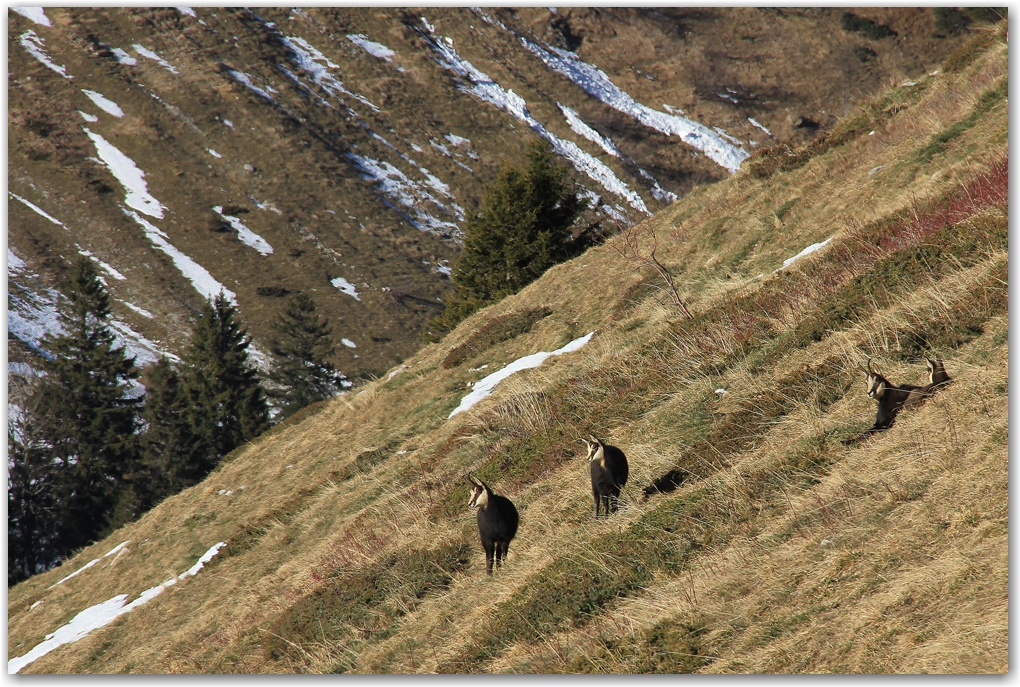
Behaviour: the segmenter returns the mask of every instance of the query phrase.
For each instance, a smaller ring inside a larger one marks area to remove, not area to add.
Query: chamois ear
[[[591,444],[595,445],[599,445],[600,443],[598,439],[593,435],[590,434],[591,442]]]

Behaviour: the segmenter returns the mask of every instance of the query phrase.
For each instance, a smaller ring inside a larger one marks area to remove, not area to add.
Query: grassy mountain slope
[[[951,57],[937,73],[885,91],[835,124],[824,141],[793,151],[775,150],[747,161],[740,175],[697,190],[634,229],[646,253],[657,236],[659,260],[672,270],[694,318],[684,319],[661,292],[659,277],[621,254],[618,238],[552,270],[519,294],[472,316],[439,344],[430,345],[359,392],[311,407],[232,454],[205,482],[167,500],[147,515],[51,571],[9,590],[9,658],[22,655],[81,611],[121,593],[133,596],[185,570],[216,542],[228,544],[201,572],[105,627],[30,664],[24,672],[428,672],[432,671],[1007,672],[1008,192],[1007,48],[1003,23]],[[872,356],[893,382],[921,383],[924,357],[942,357],[955,383],[877,437],[845,447],[875,418],[857,365]],[[487,579],[463,475],[469,469],[518,504],[522,523],[503,570]],[[618,515],[595,523],[579,437],[590,431],[625,449],[632,469]],[[503,381],[489,400],[447,419],[474,382],[520,356],[554,349],[593,330],[591,343]],[[52,584],[126,540],[126,548],[54,588]],[[777,270],[807,246],[832,238],[822,249]]]
[[[286,294],[303,289],[335,325],[334,340],[350,339],[358,348],[338,345],[335,364],[353,379],[373,379],[418,349],[423,328],[440,310],[451,283],[443,272],[460,252],[455,235],[465,213],[474,211],[503,159],[519,165],[536,133],[520,120],[467,92],[472,83],[442,65],[422,21],[426,18],[462,58],[520,97],[547,130],[603,163],[653,210],[664,208],[668,197],[729,176],[727,171],[686,144],[600,102],[521,46],[520,35],[572,49],[642,103],[665,113],[665,103],[740,140],[747,151],[774,139],[748,121],[752,116],[782,142],[803,142],[833,118],[889,80],[916,79],[963,41],[965,36],[935,36],[929,9],[859,10],[898,32],[898,37],[874,40],[839,28],[840,11],[705,10],[664,15],[635,10],[500,10],[491,16],[464,8],[432,8],[418,12],[365,8],[249,9],[47,8],[48,27],[8,10],[9,189],[62,224],[55,224],[12,196],[8,196],[8,246],[39,279],[9,274],[10,310],[21,312],[24,301],[57,285],[68,262],[86,250],[125,278],[108,277],[115,317],[164,352],[181,354],[202,295],[124,209],[126,192],[99,156],[87,129],[121,151],[143,172],[149,193],[165,206],[164,217],[142,217],[233,293],[259,350],[268,351],[272,322],[285,309]],[[645,215],[573,167],[571,179],[636,221]],[[616,158],[574,131],[557,104],[567,106],[620,150]],[[275,252],[265,256],[243,242],[217,208],[269,242]],[[742,26],[735,54],[720,55],[719,40]],[[393,54],[381,57],[366,51],[352,36],[386,46]],[[99,94],[119,107],[122,117],[102,110],[85,91]],[[12,360],[31,362],[31,351],[14,338]],[[356,286],[359,301],[330,283],[339,277]],[[28,48],[45,53],[69,78],[42,63]]]

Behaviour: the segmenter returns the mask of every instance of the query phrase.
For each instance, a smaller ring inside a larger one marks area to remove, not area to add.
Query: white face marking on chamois
[[[587,447],[587,459],[589,463],[597,461],[604,466],[605,455],[603,445],[597,441],[593,442],[585,440]]]
[[[469,507],[474,508],[486,508],[488,504],[488,494],[487,490],[480,486],[475,485],[472,490],[472,495],[469,503]]]
[[[881,398],[884,394],[886,386],[883,378],[873,373],[869,373],[867,378],[868,390],[868,396],[871,398]]]

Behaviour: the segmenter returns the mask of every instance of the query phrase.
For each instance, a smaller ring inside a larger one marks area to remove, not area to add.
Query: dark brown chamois
[[[874,425],[864,433],[862,438],[890,428],[901,409],[908,404],[913,405],[923,397],[924,387],[912,385],[894,385],[878,372],[872,369],[872,362],[869,357],[867,370],[862,366],[858,366],[867,376],[868,396],[879,401]]]
[[[595,508],[595,517],[599,518],[600,506],[604,509],[606,517],[618,510],[618,501],[619,495],[628,478],[629,466],[624,452],[615,446],[607,445],[592,436],[591,441],[581,438],[587,447],[587,459],[590,465],[591,482]]]
[[[472,486],[471,498],[468,506],[477,509],[477,522],[481,543],[486,555],[486,574],[491,576],[494,559],[498,569],[506,557],[509,543],[515,535],[519,525],[519,515],[513,503],[506,497],[496,494],[486,485],[468,473],[465,478]]]

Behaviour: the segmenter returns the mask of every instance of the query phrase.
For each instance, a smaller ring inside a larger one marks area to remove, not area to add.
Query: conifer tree
[[[138,409],[142,399],[128,396],[137,374],[133,357],[128,357],[122,347],[114,347],[114,336],[107,325],[110,314],[108,296],[91,261],[83,257],[70,268],[66,285],[67,306],[61,308],[59,318],[65,334],[45,337],[42,345],[53,356],[42,363],[45,373],[31,402],[38,439],[37,446],[46,453],[53,467],[53,496],[59,507],[56,517],[57,547],[62,555],[84,545],[120,523],[114,521],[114,509],[128,487],[125,479],[137,460]]]
[[[318,314],[313,300],[303,292],[299,292],[288,303],[286,310],[275,323],[277,338],[272,342],[271,351],[277,360],[270,378],[277,388],[269,392],[285,417],[311,403],[331,397],[339,391],[344,377],[326,358],[333,353],[335,345],[331,338],[332,329],[328,319]]]
[[[199,482],[207,472],[203,448],[191,424],[188,398],[179,372],[170,361],[163,357],[148,370],[146,381],[147,394],[142,416],[147,428],[142,438],[142,458],[145,474],[144,489],[140,496],[143,508],[150,508],[164,498]]]
[[[34,574],[45,571],[59,560],[59,548],[56,539],[56,471],[47,451],[41,441],[31,413],[23,409],[8,416],[8,551],[8,587]]]
[[[248,348],[251,342],[246,330],[237,322],[237,309],[221,293],[205,304],[193,330],[191,342],[184,355],[183,387],[187,397],[190,428],[195,434],[195,448],[189,457],[191,474],[205,476],[230,451],[264,431],[269,425],[268,409],[257,371],[249,362]]]
[[[431,323],[432,328],[448,332],[460,321],[481,307],[517,292],[536,279],[552,266],[578,255],[592,244],[585,236],[574,239],[571,229],[578,215],[587,208],[586,201],[574,193],[567,181],[567,168],[554,162],[553,154],[546,142],[538,141],[528,151],[526,169],[517,169],[504,162],[494,183],[486,189],[482,211],[469,218],[466,225],[463,251],[453,268],[452,278],[456,290],[443,314]]]

